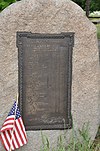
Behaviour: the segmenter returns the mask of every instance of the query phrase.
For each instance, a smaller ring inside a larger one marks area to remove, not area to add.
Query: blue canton
[[[18,106],[17,104],[17,111],[16,108],[16,101],[13,106],[8,115],[8,116],[15,115],[15,109],[16,111],[16,119],[20,118],[21,116]]]

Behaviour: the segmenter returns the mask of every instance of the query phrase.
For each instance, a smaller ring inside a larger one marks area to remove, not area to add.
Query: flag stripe
[[[25,139],[25,143],[27,143],[26,132],[25,131],[25,127],[24,129],[22,118],[19,118],[19,122],[22,132],[24,136],[23,138],[25,138],[24,141]]]
[[[6,150],[9,151],[9,147],[7,143],[6,138],[4,134],[4,131],[2,134],[1,132],[2,142],[3,143]]]
[[[9,127],[9,125],[4,127],[3,127],[1,132],[5,131],[6,130],[12,129],[14,127],[10,125]]]
[[[7,131],[8,133],[9,138],[8,138],[10,146],[9,144],[9,149],[11,146],[11,149],[13,149],[12,144],[11,140],[12,142],[11,138],[12,140],[11,130],[9,131],[10,130]]]
[[[18,141],[20,146],[23,146],[22,142],[19,136],[17,129],[15,128],[16,137]]]
[[[6,151],[7,151],[7,149],[4,141],[2,140],[4,139],[2,135],[3,135],[3,132],[0,136],[2,136],[0,138],[3,145]]]
[[[11,149],[14,150],[16,149],[16,147],[14,143],[14,139],[12,140],[12,144],[14,148],[15,149]]]
[[[14,123],[13,119],[14,121],[14,114],[13,116],[9,117],[11,116],[7,117],[6,121],[5,119],[4,125],[5,123],[6,122],[10,120],[12,120]]]
[[[8,126],[13,126],[13,123],[7,123],[9,124],[4,124],[2,129]]]
[[[15,148],[19,148],[20,146],[18,140],[17,142],[15,131],[14,131],[13,135],[14,135],[13,139],[15,147]]]
[[[11,140],[8,134],[8,131],[5,131],[5,136],[7,139],[7,143],[10,149],[11,144]]]
[[[14,137],[16,144],[16,148],[19,148],[20,146],[20,144],[17,138],[16,133],[14,130]]]
[[[7,117],[5,121],[8,121],[6,120],[12,119],[12,121],[15,117],[15,115],[11,115]]]
[[[10,145],[12,150],[16,149],[15,145],[13,139],[14,141],[14,136],[12,130],[7,131],[9,132],[10,140]]]
[[[4,133],[5,141],[6,139],[6,145],[7,143],[9,148],[10,148],[10,144],[6,134],[6,130]]]
[[[16,147],[14,143],[14,135],[12,131],[10,131],[12,138],[11,137],[12,141],[12,146],[14,147],[11,147],[13,151],[14,150],[16,149]]]
[[[22,129],[21,125],[20,124],[20,118],[16,121],[20,134],[22,139],[22,143],[25,144],[26,142]]]
[[[12,150],[14,150],[15,147],[14,147],[14,144],[13,144],[13,134],[12,133],[9,135],[9,132],[7,131],[7,134],[6,134],[10,145],[9,148],[11,147]],[[7,134],[8,134],[8,135]]]
[[[14,123],[14,118],[13,120],[11,119],[10,121],[10,118],[7,122],[6,120],[4,124],[2,127],[3,127],[7,124],[12,123]]]
[[[24,143],[24,142],[20,132],[19,126],[17,121],[16,120],[15,125],[16,129],[18,133],[20,139],[22,143],[23,145]]]

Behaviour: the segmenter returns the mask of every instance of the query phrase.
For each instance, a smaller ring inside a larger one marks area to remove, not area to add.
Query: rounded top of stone
[[[56,18],[59,12],[59,20],[63,14],[63,17],[64,15],[62,23],[61,21],[60,21],[63,25],[64,19],[67,20],[70,24],[70,20],[74,23],[72,24],[76,24],[76,20],[78,25],[80,21],[81,22],[84,22],[84,26],[86,26],[88,30],[94,31],[94,32],[96,31],[96,27],[92,24],[86,16],[84,10],[83,12],[82,8],[72,1],[70,0],[22,0],[17,2],[16,2],[12,4],[5,9],[0,13],[0,21],[2,18],[2,22],[0,22],[0,26],[2,26],[4,20],[4,24],[6,19],[8,22],[8,16],[10,21],[11,18],[13,18],[13,20],[17,20],[17,22],[21,22],[21,18],[22,19],[30,18],[31,15],[31,20],[33,15],[34,17],[35,15],[35,19],[39,20],[38,19],[37,15],[38,16],[40,17],[41,14],[41,18],[50,18],[51,20],[52,23],[52,19]],[[27,21],[30,20],[30,19],[27,19]],[[82,21],[83,20],[85,21]]]
[[[58,7],[62,7],[64,5],[66,7],[66,11],[68,10],[72,11],[70,12],[75,14],[78,10],[77,16],[78,14],[79,16],[82,15],[84,16],[85,14],[81,7],[77,5],[77,4],[70,0],[22,0],[17,2],[16,2],[12,4],[2,11],[0,15],[6,15],[6,13],[10,12],[11,14],[11,11],[15,11],[19,12],[19,11],[18,7],[19,9],[21,6],[22,10],[21,9],[22,13],[24,9],[25,12],[25,9],[27,13],[27,11],[31,12],[30,11],[35,9],[37,12],[37,8],[38,9],[42,7],[47,7],[52,5],[56,7],[56,8]]]

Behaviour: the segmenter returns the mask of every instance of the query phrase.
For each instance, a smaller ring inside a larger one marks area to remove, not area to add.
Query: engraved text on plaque
[[[20,111],[21,109],[23,119],[27,130],[46,129],[59,129],[70,128],[71,126],[71,91],[72,69],[72,58],[73,38],[74,34],[72,33],[50,34],[34,34],[26,32],[18,32],[17,35],[17,45],[19,52],[18,50],[19,72],[19,99]]]

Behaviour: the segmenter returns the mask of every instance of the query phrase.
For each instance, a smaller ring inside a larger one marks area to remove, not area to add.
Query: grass
[[[41,133],[42,139],[42,146],[40,150],[41,151],[100,151],[100,141],[95,143],[96,142],[92,142],[90,137],[89,134],[89,128],[88,124],[84,124],[83,128],[77,132],[76,132],[73,128],[72,133],[69,144],[66,147],[66,144],[64,143],[66,140],[66,136],[65,134],[61,135],[60,134],[57,140],[57,146],[54,148],[50,146],[50,144],[49,140],[47,136],[43,135],[43,133]]]
[[[100,24],[98,24],[96,25],[97,29],[97,36],[99,40],[100,38]]]

